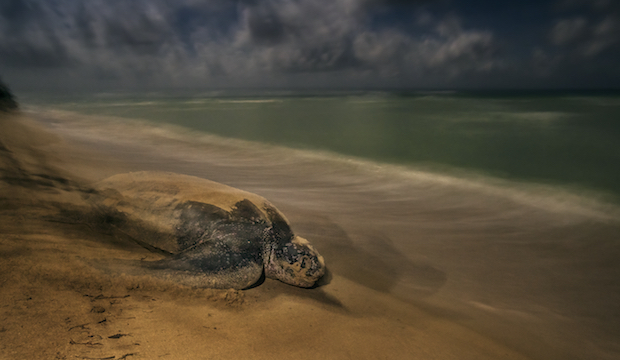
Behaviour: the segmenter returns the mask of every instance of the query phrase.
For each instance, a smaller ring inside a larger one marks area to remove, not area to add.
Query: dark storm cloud
[[[620,3],[615,1],[601,0],[588,1],[582,0],[563,0],[555,3],[553,16],[550,20],[546,36],[546,46],[540,46],[533,51],[533,67],[538,73],[550,79],[563,77],[570,78],[585,84],[608,87],[619,87],[620,70],[616,64],[620,61]]]
[[[358,75],[373,73],[381,76],[414,75],[426,70],[445,67],[446,75],[450,77],[459,75],[463,71],[484,71],[493,67],[497,48],[492,33],[463,29],[457,19],[450,17],[443,21],[430,22],[421,35],[409,34],[392,27],[372,27],[372,14],[366,11],[370,4],[389,4],[395,1],[332,1],[314,0],[310,1],[264,1],[257,5],[243,8],[239,36],[247,41],[246,45],[268,45],[267,48],[255,47],[255,60],[263,62],[262,66],[269,69],[291,72],[333,71],[342,70],[357,71]],[[403,4],[422,3],[419,1],[398,1]]]
[[[368,9],[378,6],[407,6],[430,2],[425,1],[367,0],[346,0],[340,1],[310,0],[218,1],[204,2],[187,0],[173,3],[164,1],[92,1],[75,2],[64,0],[40,1],[10,0],[1,7],[4,28],[0,40],[0,53],[3,67],[51,67],[74,66],[88,76],[151,81],[208,82],[218,77],[230,77],[231,82],[280,74],[345,71],[342,80],[349,76],[370,79],[374,76],[418,76],[427,69],[440,72],[443,67],[448,77],[458,76],[462,71],[486,71],[494,66],[495,46],[492,34],[453,26],[449,32],[446,28],[448,21],[436,21],[421,35],[410,34],[388,27],[375,29],[370,26],[372,14]]]
[[[548,18],[547,33],[540,33],[540,42],[520,51],[534,54],[525,64],[507,57],[502,40],[491,27],[478,27],[451,9],[449,0],[210,0],[130,0],[4,0],[0,6],[0,72],[24,79],[66,78],[67,85],[102,84],[109,86],[279,86],[303,86],[306,82],[324,86],[370,86],[377,85],[424,86],[475,85],[475,79],[494,78],[509,72],[526,74],[525,68],[536,69],[527,76],[546,76],[568,69],[566,64],[614,57],[619,29],[618,7],[615,2],[600,0],[593,4],[577,0],[567,0],[557,3],[555,17]]]
[[[356,32],[360,31],[360,23],[355,14],[347,14],[347,10],[353,12],[358,10],[356,6],[330,1],[317,0],[315,1],[264,1],[259,4],[243,8],[241,12],[240,30],[237,34],[238,37],[247,41],[244,45],[250,47],[257,45],[254,52],[262,61],[266,61],[262,66],[275,70],[290,72],[329,71],[355,66],[355,60],[352,49],[352,40]]]
[[[81,8],[76,19],[76,24],[80,30],[77,34],[81,35],[85,45],[92,47],[101,46],[113,49],[120,49],[124,48],[140,53],[155,54],[163,44],[170,40],[171,30],[166,22],[151,15],[143,13],[140,7],[134,5],[119,9],[117,13],[108,16],[96,15],[91,11]]]
[[[38,4],[20,0],[8,0],[0,5],[1,22],[0,27],[2,34],[0,38],[0,58],[5,65],[19,67],[56,67],[71,64],[72,60],[61,40],[54,35],[54,25],[42,20],[46,19],[45,10]]]
[[[247,18],[247,23],[251,38],[255,43],[269,45],[276,44],[284,40],[287,33],[295,29],[289,25],[291,24],[284,24],[276,12],[269,9],[263,9],[259,8],[248,11]]]
[[[579,0],[561,1],[560,8],[566,17],[557,18],[549,33],[549,39],[551,43],[559,48],[573,52],[573,55],[588,57],[593,57],[617,47],[620,37],[620,3],[606,0],[602,0],[586,2]]]

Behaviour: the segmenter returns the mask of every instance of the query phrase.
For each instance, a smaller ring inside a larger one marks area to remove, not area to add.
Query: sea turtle
[[[170,254],[161,261],[139,261],[139,268],[153,270],[158,274],[192,285],[204,287],[245,289],[252,286],[263,276],[301,287],[312,287],[325,273],[324,259],[307,240],[293,234],[284,215],[263,197],[198,177],[164,172],[148,172],[144,171],[115,175],[97,184],[97,193],[101,195],[98,207],[106,212],[107,223],[149,249]]]

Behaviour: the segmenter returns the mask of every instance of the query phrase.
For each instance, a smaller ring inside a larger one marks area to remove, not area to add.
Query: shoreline
[[[341,187],[327,186],[320,172],[310,175],[317,165],[310,163],[301,175],[286,175],[279,166],[266,166],[257,178],[247,179],[248,170],[255,174],[260,167],[229,163],[216,152],[210,167],[191,157],[179,162],[184,152],[162,156],[162,151],[183,149],[184,144],[164,143],[158,153],[152,145],[136,143],[114,149],[94,143],[87,146],[59,134],[23,126],[23,120],[0,118],[0,140],[12,155],[3,157],[3,172],[17,171],[22,181],[0,181],[1,213],[0,249],[2,277],[0,348],[7,358],[50,359],[107,357],[145,359],[161,357],[166,359],[247,357],[254,358],[360,358],[563,359],[571,349],[561,350],[566,339],[551,345],[522,330],[534,325],[547,326],[544,310],[539,321],[531,315],[505,312],[494,299],[469,303],[479,311],[466,313],[451,307],[450,298],[464,289],[484,294],[487,289],[469,290],[469,280],[447,244],[441,247],[417,240],[408,245],[394,240],[412,233],[407,224],[394,222],[407,210],[418,222],[416,240],[434,236],[440,242],[450,238],[433,227],[450,219],[429,205],[437,199],[417,195],[419,201],[381,209],[395,212],[381,214],[376,225],[361,226],[357,217],[377,210],[373,204],[364,211],[364,203],[390,199],[370,188],[359,199],[355,183]],[[330,283],[315,289],[299,289],[268,279],[261,285],[245,291],[194,289],[146,277],[111,277],[89,266],[85,258],[140,258],[149,254],[144,249],[124,243],[110,235],[93,231],[88,225],[51,221],[61,209],[80,203],[80,196],[68,184],[86,184],[117,173],[139,169],[194,171],[203,178],[217,173],[217,181],[246,185],[242,188],[261,193],[285,213],[298,233],[315,240],[318,250],[325,254],[332,276]],[[503,233],[501,227],[514,221],[537,225],[513,203],[510,218],[494,226],[492,217],[482,217],[487,223],[461,225],[471,233],[472,249],[483,249],[479,231],[484,229],[483,240]],[[559,228],[567,220],[579,232],[585,226],[570,217],[538,211]],[[489,335],[498,328],[494,322],[501,318],[518,325],[514,333]],[[342,208],[321,209],[326,197]],[[606,234],[617,227],[612,224],[609,231],[597,224],[593,231]],[[502,254],[487,266],[501,269]],[[553,229],[541,225],[541,232],[556,236]],[[48,179],[47,183],[33,182],[26,178]],[[485,254],[472,254],[472,260],[485,258]],[[618,247],[609,243],[612,256]],[[12,158],[22,165],[16,171]],[[497,277],[495,285],[506,278]],[[562,337],[570,340],[574,333]]]

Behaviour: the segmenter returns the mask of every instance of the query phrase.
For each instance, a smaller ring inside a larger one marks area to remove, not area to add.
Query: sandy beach
[[[619,291],[618,238],[620,231],[616,207],[562,194],[537,197],[537,190],[502,191],[469,182],[452,183],[448,177],[420,177],[397,183],[388,169],[362,170],[352,161],[345,167],[322,164],[318,159],[280,156],[279,148],[246,149],[240,144],[201,139],[162,128],[120,127],[112,121],[93,130],[75,115],[50,112],[43,114],[0,114],[0,359],[416,359],[612,359],[620,353]],[[249,290],[220,290],[191,288],[152,277],[108,274],[91,265],[90,259],[145,259],[153,255],[134,243],[73,216],[88,206],[84,199],[93,183],[115,174],[141,170],[171,171],[202,177],[256,193],[269,199],[288,217],[296,233],[309,239],[324,256],[330,273],[315,289],[301,289],[270,279]]]

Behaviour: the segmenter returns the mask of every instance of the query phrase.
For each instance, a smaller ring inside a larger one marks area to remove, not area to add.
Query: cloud
[[[1,35],[0,40],[0,57],[6,65],[20,67],[56,67],[70,63],[71,59],[62,42],[56,34],[57,30],[47,22],[36,20],[46,18],[46,9],[38,4],[32,4],[23,1],[9,0],[0,6],[2,17],[0,24]]]
[[[263,1],[261,5],[243,8],[239,30],[235,35],[234,47],[244,49],[249,58],[261,68],[271,71],[296,72],[317,72],[345,70],[354,70],[366,73],[374,72],[380,76],[418,74],[426,70],[447,67],[447,72],[452,76],[457,76],[464,71],[483,71],[492,68],[497,51],[492,33],[486,31],[464,30],[457,19],[453,17],[435,24],[431,23],[421,35],[406,33],[394,27],[374,28],[370,26],[369,14],[364,11],[369,4],[358,1],[340,1],[313,0],[309,1]]]
[[[558,46],[570,46],[569,50],[579,56],[588,57],[596,56],[608,49],[614,47],[618,42],[620,38],[620,18],[610,15],[597,21],[589,21],[581,17],[577,18],[559,20],[551,30],[549,38],[552,44]]]
[[[487,71],[499,65],[496,56],[499,52],[499,48],[495,41],[492,33],[488,31],[463,30],[457,20],[450,19],[439,24],[436,31],[440,34],[440,38],[430,39],[424,42],[426,53],[429,53],[429,65],[433,67],[446,67],[453,77],[464,71],[472,70],[477,71]]]
[[[617,45],[620,40],[620,18],[617,14],[614,16],[608,16],[593,26],[591,31],[592,33],[591,37],[585,46],[584,51],[584,56],[595,56],[604,51]]]
[[[518,72],[525,78],[529,75],[532,79],[529,83],[537,83],[545,87],[559,86],[568,87],[604,87],[617,88],[620,77],[620,68],[616,65],[620,56],[620,3],[613,1],[564,0],[556,2],[556,12],[554,18],[549,19],[546,35],[541,42],[532,47],[528,52],[531,56]]]
[[[75,83],[120,86],[230,86],[291,84],[291,80],[308,75],[326,80],[326,86],[339,86],[364,81],[368,84],[407,80],[413,87],[429,74],[448,83],[464,74],[491,71],[501,65],[500,48],[492,31],[464,28],[456,16],[427,15],[424,22],[416,21],[421,13],[415,10],[418,5],[427,5],[433,1],[375,0],[213,0],[209,1],[181,0],[173,2],[162,0],[86,0],[77,2],[72,0],[5,0],[0,6],[0,70],[20,73],[26,76],[53,74],[62,75],[70,74]],[[395,22],[375,22],[378,8],[397,10],[392,16]],[[604,33],[609,31],[601,24],[598,31]]]
[[[564,45],[574,41],[584,36],[587,24],[587,20],[581,17],[570,19],[565,19],[557,21],[555,25],[551,30],[550,34],[550,38],[551,42],[555,45]]]
[[[254,61],[262,61],[267,70],[288,72],[329,71],[355,66],[355,60],[352,56],[351,47],[351,40],[355,34],[361,30],[361,24],[358,17],[359,1],[332,1],[328,0],[298,1],[265,0],[258,5],[245,7],[241,11],[239,31],[234,36],[233,47],[242,48],[250,53],[250,59]]]
[[[552,44],[561,48],[573,56],[590,58],[595,57],[605,52],[616,48],[620,39],[620,5],[616,2],[602,0],[587,2],[580,0],[566,0],[560,3],[562,9],[575,10],[580,10],[581,16],[556,20],[549,33],[549,39]]]

